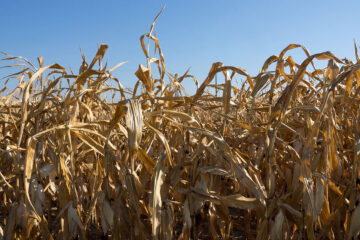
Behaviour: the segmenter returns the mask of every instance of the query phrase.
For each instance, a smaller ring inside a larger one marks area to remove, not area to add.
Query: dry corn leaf
[[[153,191],[152,210],[153,208],[152,215],[152,234],[153,238],[158,239],[160,235],[160,230],[162,211],[162,207],[164,200],[161,195],[161,189],[163,186],[165,178],[165,166],[164,158],[160,156],[160,160],[157,163],[154,170],[154,178]]]

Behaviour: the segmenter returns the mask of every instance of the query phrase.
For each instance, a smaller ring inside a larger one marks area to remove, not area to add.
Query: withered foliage
[[[135,74],[138,80],[132,90],[126,90],[111,72],[122,64],[109,69],[102,61],[108,45],[101,45],[90,64],[84,57],[79,73],[70,72],[58,64],[44,66],[42,58],[34,65],[24,58],[3,54],[2,63],[16,61],[10,68],[19,70],[6,78],[17,85],[14,90],[8,91],[9,84],[2,80],[0,102],[0,239],[74,239],[94,239],[104,237],[119,239],[348,239],[358,236],[360,228],[359,182],[360,132],[360,63],[355,44],[356,63],[346,59],[341,60],[328,51],[311,55],[304,46],[291,44],[279,54],[268,57],[257,76],[251,76],[242,68],[224,65],[219,62],[213,64],[207,77],[200,86],[196,78],[187,72],[182,75],[168,73],[158,39],[153,33],[155,20],[148,33],[140,37],[141,45],[147,60],[146,66],[140,65]],[[301,64],[296,63],[288,53],[295,48],[302,48],[307,57]],[[182,83],[190,80],[195,82],[196,91],[194,95],[188,97]],[[216,85],[213,81],[216,74],[224,74],[225,83]],[[316,61],[328,61],[325,69],[316,68]],[[150,56],[150,47],[155,48],[155,56]],[[240,84],[234,83],[235,76],[242,80]],[[116,101],[109,100],[113,94],[119,97]]]

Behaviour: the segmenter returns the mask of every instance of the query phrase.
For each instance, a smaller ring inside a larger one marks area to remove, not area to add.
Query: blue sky
[[[266,59],[273,54],[277,54],[290,43],[297,43],[305,45],[311,54],[329,50],[341,58],[355,59],[353,42],[354,38],[360,43],[359,15],[360,1],[329,1],[266,0],[253,1],[237,0],[142,0],[125,1],[99,0],[46,1],[42,0],[0,0],[0,13],[0,50],[15,56],[23,56],[36,63],[37,56],[43,56],[46,65],[56,62],[77,71],[81,62],[80,45],[87,59],[91,60],[96,52],[98,42],[109,44],[109,49],[105,56],[111,66],[124,61],[129,61],[113,74],[127,87],[132,87],[136,81],[134,73],[140,63],[145,64],[145,59],[140,46],[139,37],[148,32],[153,19],[165,3],[166,8],[158,20],[154,31],[158,37],[165,57],[167,71],[174,73],[183,74],[187,69],[202,82],[205,78],[213,62],[220,61],[227,65],[232,65],[244,68],[252,75],[256,75]],[[289,53],[294,56],[296,61],[301,61],[305,55],[299,50],[294,50]],[[191,94],[193,85],[185,82],[185,86]],[[0,78],[7,71],[0,69]],[[5,82],[0,79],[0,88]]]

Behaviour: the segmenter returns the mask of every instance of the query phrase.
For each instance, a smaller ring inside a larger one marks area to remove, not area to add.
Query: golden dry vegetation
[[[108,45],[100,45],[95,58],[88,63],[83,54],[83,62],[78,75],[57,64],[45,66],[41,57],[35,66],[24,58],[3,54],[2,63],[15,62],[10,69],[20,69],[8,78],[19,83],[14,90],[9,91],[3,79],[0,101],[0,238],[85,239],[108,238],[121,239],[351,239],[358,236],[360,225],[359,185],[360,131],[360,62],[355,44],[356,63],[346,59],[341,60],[328,51],[312,55],[301,45],[291,44],[278,55],[269,56],[256,76],[251,76],[242,68],[224,65],[219,62],[213,64],[206,79],[199,86],[196,78],[187,72],[183,75],[171,74],[166,71],[164,58],[157,37],[152,33],[155,20],[148,33],[140,37],[141,44],[147,63],[139,66],[135,74],[138,80],[131,91],[124,89],[112,71],[123,64],[108,69],[102,60]],[[289,54],[295,48],[303,49],[307,57],[303,62],[297,64]],[[187,97],[181,82],[193,80],[197,88],[195,94]],[[224,74],[225,83],[216,85],[213,80],[216,74]],[[325,69],[316,68],[315,59],[329,63]],[[242,81],[238,86],[232,79],[239,75]],[[155,55],[150,57],[150,46],[156,50]],[[119,101],[107,100],[114,95]]]

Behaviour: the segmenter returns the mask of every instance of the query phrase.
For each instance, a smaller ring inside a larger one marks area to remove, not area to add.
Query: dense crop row
[[[358,234],[360,227],[359,185],[360,131],[360,62],[355,45],[357,63],[339,59],[329,52],[311,55],[304,46],[291,44],[278,55],[273,55],[266,60],[258,75],[253,77],[240,67],[226,66],[218,62],[213,64],[206,79],[198,86],[196,78],[187,72],[182,75],[172,75],[166,71],[164,58],[157,38],[152,33],[154,23],[149,32],[140,38],[147,62],[146,66],[140,65],[135,74],[138,80],[133,89],[127,92],[111,72],[122,64],[109,69],[102,61],[108,45],[101,45],[94,59],[88,63],[84,56],[79,73],[69,72],[58,64],[44,66],[40,57],[37,67],[23,58],[4,55],[3,63],[16,61],[12,69],[20,70],[7,78],[19,83],[13,91],[8,91],[6,81],[1,79],[0,117],[0,238],[14,239],[36,238],[40,236],[44,239],[98,238],[105,236],[117,239],[256,239],[350,239]],[[288,53],[293,48],[302,48],[307,57],[301,64],[295,63]],[[195,94],[189,97],[185,93],[181,82],[193,80],[197,86]],[[225,84],[213,85],[215,74],[224,74]],[[326,69],[316,69],[314,59],[328,62]],[[242,82],[238,87],[232,80],[238,75]],[[156,56],[150,56],[149,46],[155,47]],[[108,100],[112,95],[120,97],[116,103]]]

